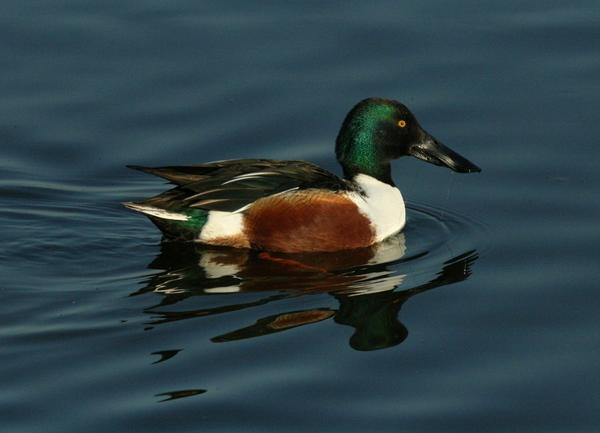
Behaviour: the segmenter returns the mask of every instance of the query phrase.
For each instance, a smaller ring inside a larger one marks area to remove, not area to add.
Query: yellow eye
[[[397,123],[400,128],[402,128],[406,127],[406,123],[407,124],[405,120],[399,120],[398,123]]]

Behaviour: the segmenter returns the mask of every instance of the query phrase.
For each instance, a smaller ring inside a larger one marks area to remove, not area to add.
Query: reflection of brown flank
[[[251,245],[255,248],[273,251],[288,252],[335,251],[365,247],[373,244],[374,234],[370,222],[359,210],[355,203],[342,194],[308,190],[297,192],[266,197],[258,200],[248,209],[244,220],[245,226],[244,231]]]
[[[299,312],[282,314],[276,317],[268,326],[270,328],[276,330],[286,329],[292,327],[313,323],[324,320],[334,315],[336,311],[324,310],[309,310]]]
[[[321,272],[329,272],[351,268],[365,264],[375,256],[376,244],[368,247],[342,251],[328,252],[296,253],[283,253],[281,252],[270,254],[271,258],[277,258],[288,259],[302,263],[306,269],[312,268],[317,269]],[[278,262],[276,259],[274,262]]]
[[[278,264],[292,268],[309,271],[316,272],[326,273],[328,271],[324,268],[316,266],[312,266],[297,260],[286,258],[275,257],[267,252],[261,252],[257,257],[263,260],[268,260]]]

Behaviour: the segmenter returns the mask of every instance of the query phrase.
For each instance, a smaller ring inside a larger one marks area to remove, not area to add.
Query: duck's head
[[[397,101],[377,98],[369,98],[360,102],[347,114],[336,140],[336,156],[344,170],[344,175],[349,179],[360,173],[369,175],[392,185],[390,166],[390,160],[407,155],[413,156],[427,162],[440,166],[444,166],[461,173],[479,172],[480,168],[444,145],[424,130],[418,123],[415,117],[406,106]]]

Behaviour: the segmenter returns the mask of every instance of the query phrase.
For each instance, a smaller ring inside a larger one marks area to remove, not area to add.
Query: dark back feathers
[[[152,168],[137,166],[128,167],[161,177],[178,186],[159,195],[148,199],[140,203],[174,211],[186,208],[195,208],[233,212],[241,209],[258,199],[293,189],[323,188],[328,190],[341,191],[353,190],[353,184],[325,170],[314,164],[302,161],[285,161],[261,159],[247,159],[222,161],[192,166],[173,166]]]

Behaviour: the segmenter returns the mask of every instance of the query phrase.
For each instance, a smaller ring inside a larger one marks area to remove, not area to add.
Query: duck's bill
[[[412,146],[409,152],[412,156],[435,165],[447,167],[457,172],[464,173],[481,172],[480,168],[468,160],[430,136],[428,136],[420,143]]]

